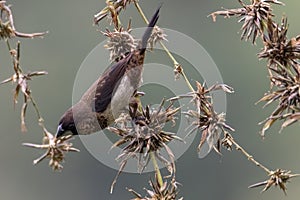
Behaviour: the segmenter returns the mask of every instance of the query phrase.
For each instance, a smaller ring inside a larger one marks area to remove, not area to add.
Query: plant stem
[[[43,121],[44,121],[38,108],[38,106],[32,95],[30,93],[30,96],[29,96],[33,106],[36,112],[38,118],[38,122],[40,126],[44,128]]]
[[[13,57],[15,56],[11,54],[11,56],[13,60],[14,65],[14,69],[16,73],[22,73],[22,68],[20,66],[20,41],[18,41],[17,46],[17,50],[16,48],[17,53],[17,57]],[[30,91],[28,95],[28,96],[31,101],[37,115],[38,120],[38,124],[42,127],[44,128],[43,121],[43,119],[40,112],[38,108],[38,106],[31,93]],[[8,39],[7,41],[6,41],[9,52],[11,52],[13,50],[10,44]]]
[[[163,179],[158,166],[154,153],[155,152],[150,152],[150,156],[155,170],[157,177],[158,182],[161,188],[163,185]]]
[[[8,39],[6,41],[8,49],[10,50],[8,51],[11,51],[11,47]]]
[[[134,0],[134,3],[138,11],[147,25],[149,22],[147,18],[142,10],[142,9],[139,4],[136,0]]]
[[[160,44],[164,50],[173,62],[174,66],[175,70],[176,68],[181,66],[177,61],[169,50],[164,44],[162,41],[159,41]],[[147,25],[149,22],[142,9],[139,4],[136,0],[134,0],[135,7],[136,7],[141,16]],[[195,91],[191,84],[190,83],[183,69],[181,67],[181,72],[180,72],[189,88],[193,93]]]
[[[254,163],[255,165],[261,168],[266,172],[269,174],[271,173],[271,170],[270,170],[266,167],[254,159],[253,156],[248,153],[244,148],[239,145],[229,133],[227,133],[228,135],[227,137],[232,143],[236,148],[236,150],[240,151],[241,153],[247,157],[247,159]]]
[[[157,162],[153,151],[151,151],[150,154],[150,158],[151,160],[156,173],[157,179],[160,186],[163,186],[163,180],[159,167]],[[136,97],[138,101],[138,108],[139,112],[142,112],[143,107],[142,106],[142,102],[140,101],[140,97],[138,97],[140,96]]]

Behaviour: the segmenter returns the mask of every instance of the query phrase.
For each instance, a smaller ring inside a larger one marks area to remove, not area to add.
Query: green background
[[[265,140],[261,140],[258,134],[260,127],[256,124],[269,115],[273,107],[262,109],[262,104],[254,105],[269,88],[269,84],[264,60],[258,61],[256,55],[261,47],[260,41],[256,46],[240,40],[238,32],[241,25],[236,23],[236,17],[226,21],[220,16],[215,24],[206,16],[222,7],[228,8],[240,6],[235,0],[228,1],[208,0],[190,1],[166,0],[163,5],[158,25],[184,33],[199,42],[209,53],[219,68],[225,83],[234,87],[236,93],[228,95],[227,120],[236,130],[235,137],[237,141],[260,161],[272,169],[280,168],[289,169],[296,173],[300,173],[299,146],[299,123],[287,128],[280,134],[278,124],[270,129]],[[37,124],[33,108],[29,106],[27,119],[28,133],[21,133],[19,120],[21,100],[14,110],[12,99],[13,85],[7,84],[0,86],[0,199],[22,199],[26,200],[39,199],[79,199],[129,199],[133,197],[125,188],[132,188],[144,195],[144,188],[149,188],[148,181],[151,174],[122,174],[119,178],[113,194],[109,194],[110,185],[117,172],[105,166],[92,157],[77,138],[73,143],[82,151],[76,154],[72,153],[67,154],[62,173],[53,172],[45,162],[33,167],[31,161],[43,152],[24,147],[20,143],[27,142],[40,142],[43,134]],[[105,39],[92,24],[93,15],[105,6],[105,1],[85,1],[38,1],[28,0],[26,1],[11,1],[16,27],[20,32],[49,31],[44,39],[22,39],[21,62],[24,71],[45,70],[49,72],[48,76],[34,78],[30,85],[49,130],[55,132],[58,120],[63,113],[72,103],[72,90],[76,73],[82,61],[95,46]],[[262,194],[259,189],[247,189],[248,185],[264,180],[266,176],[262,170],[249,162],[238,151],[224,152],[222,158],[213,152],[203,160],[197,158],[196,150],[199,140],[198,136],[191,147],[177,162],[177,179],[181,184],[180,195],[192,200],[201,199],[246,200],[261,199],[265,200],[282,199],[290,200],[299,198],[300,179],[294,179],[288,185],[288,197],[279,190],[273,188]],[[283,13],[288,17],[290,26],[289,31],[290,38],[300,33],[298,20],[300,16],[297,9],[300,5],[299,1],[288,1],[284,7],[273,6],[278,21]],[[11,63],[5,43],[0,41],[0,81],[12,75]],[[133,18],[133,27],[141,27],[145,25],[131,4],[121,16]],[[149,17],[161,1],[151,1],[141,0],[140,3]],[[105,27],[109,24],[104,20],[99,26]],[[13,40],[13,44],[18,40]]]

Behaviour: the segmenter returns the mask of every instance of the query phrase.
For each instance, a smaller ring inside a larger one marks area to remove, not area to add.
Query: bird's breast
[[[112,113],[115,118],[117,118],[121,113],[124,109],[124,108],[128,106],[131,98],[135,91],[136,90],[137,90],[140,85],[142,81],[142,73],[143,69],[142,65],[132,68],[128,69],[120,81],[118,85],[115,89],[112,97],[111,106]]]

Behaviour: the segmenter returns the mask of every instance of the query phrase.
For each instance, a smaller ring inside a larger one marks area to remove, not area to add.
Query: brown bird
[[[90,86],[90,87],[81,98],[80,101],[66,111],[61,118],[58,125],[56,136],[57,137],[67,134],[77,135],[80,134],[90,134],[105,128],[109,125],[113,123],[116,118],[120,115],[122,111],[128,104],[134,93],[140,85],[142,79],[143,63],[149,37],[151,36],[152,30],[158,20],[160,7],[159,7],[151,19],[145,32],[142,38],[141,45],[135,50],[131,52],[125,57],[114,64],[102,74],[96,82]]]

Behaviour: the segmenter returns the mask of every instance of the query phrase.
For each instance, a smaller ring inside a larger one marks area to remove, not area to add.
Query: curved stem
[[[244,148],[239,145],[229,133],[226,134],[228,134],[228,138],[236,148],[236,150],[240,151],[242,154],[246,156],[248,160],[249,160],[257,166],[263,169],[263,170],[269,174],[271,173],[271,170],[270,170],[266,167],[254,159],[253,156],[248,153]]]
[[[150,152],[150,156],[155,170],[157,177],[158,182],[160,187],[164,186],[163,185],[163,180],[162,176],[160,172],[160,170],[155,157],[154,152]]]
[[[38,106],[32,95],[29,96],[29,97],[31,101],[36,113],[38,118],[38,122],[40,126],[44,128],[43,121],[44,121],[40,112],[38,108]]]
[[[162,41],[159,41],[160,44],[164,50],[173,62],[175,70],[178,66],[181,66],[177,61],[170,51],[169,50],[164,44]],[[144,13],[138,2],[135,0],[134,0],[134,4],[141,16],[147,25],[149,22]],[[183,69],[181,69],[181,72],[180,72],[189,88],[193,93],[195,91],[187,77]]]

